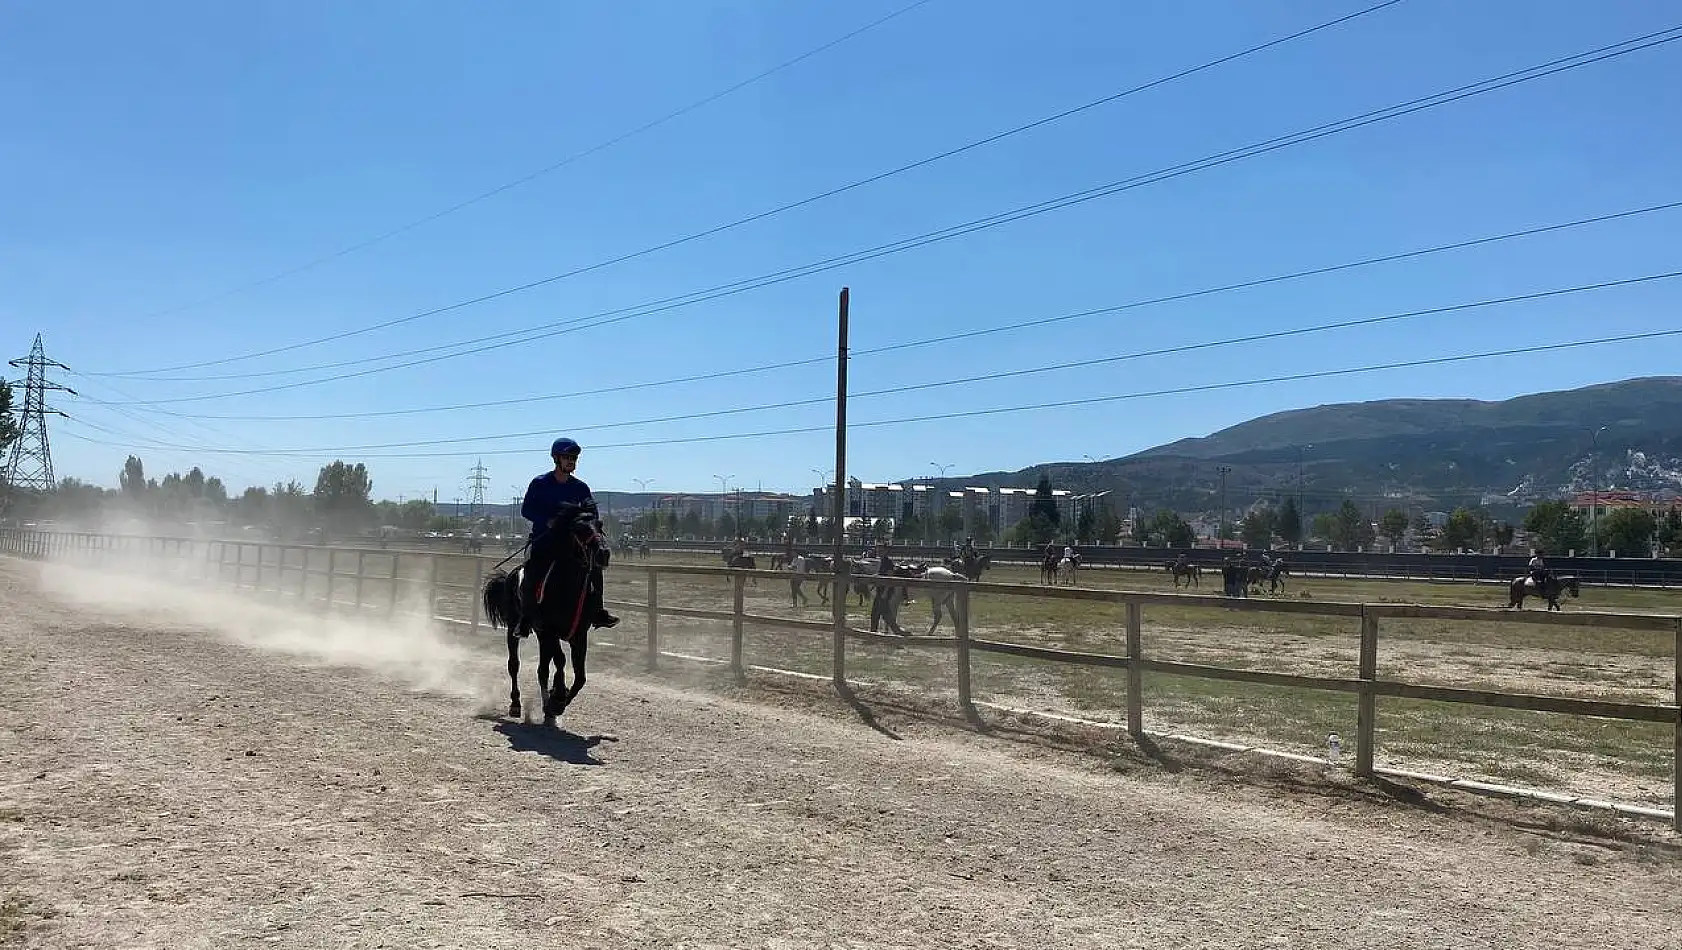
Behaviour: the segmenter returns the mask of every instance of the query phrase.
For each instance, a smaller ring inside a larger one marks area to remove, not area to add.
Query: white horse
[[[1075,559],[1065,556],[1059,562],[1057,566],[1056,579],[1059,584],[1075,584],[1078,563]]]
[[[791,606],[805,606],[809,604],[809,599],[803,591],[803,582],[809,574],[817,580],[817,588],[821,603],[828,605],[830,584],[829,577],[832,572],[830,558],[808,555],[798,555],[786,566],[791,574]]]
[[[943,609],[953,617],[955,624],[957,615],[955,602],[957,591],[953,589],[935,589],[928,589],[933,615],[928,634],[932,635],[941,621]],[[925,580],[955,581],[968,581],[967,577],[946,567],[928,567],[921,575]]]

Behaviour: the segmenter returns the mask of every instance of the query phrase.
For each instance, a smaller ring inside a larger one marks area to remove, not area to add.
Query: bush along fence
[[[728,622],[731,632],[729,668],[738,677],[745,676],[744,631],[751,626],[803,631],[831,638],[834,686],[847,688],[847,641],[877,641],[907,648],[953,651],[958,702],[972,711],[971,656],[976,653],[1007,655],[1041,661],[1124,671],[1126,679],[1126,730],[1142,738],[1145,673],[1349,694],[1356,706],[1355,775],[1374,776],[1380,697],[1390,697],[1670,725],[1673,733],[1673,806],[1671,811],[1545,794],[1547,800],[1596,805],[1635,815],[1666,818],[1682,832],[1682,714],[1682,616],[1584,611],[1556,613],[1471,607],[1236,599],[1201,595],[894,578],[895,585],[926,591],[929,598],[952,594],[955,633],[951,636],[898,636],[857,629],[848,624],[845,575],[836,579],[829,621],[758,615],[744,610],[744,588],[750,578],[789,579],[783,572],[615,561],[611,570],[645,577],[647,594],[642,602],[608,601],[646,619],[645,664],[653,670],[661,661],[661,618],[678,617]],[[280,594],[323,605],[392,614],[418,606],[425,616],[482,627],[478,594],[495,557],[158,537],[121,536],[0,529],[0,554],[32,559],[165,568],[177,576],[220,579],[236,587]],[[1630,703],[1410,683],[1378,677],[1382,621],[1424,619],[1643,631],[1669,634],[1676,646],[1672,704]],[[1153,605],[1349,618],[1360,625],[1358,664],[1353,677],[1325,677],[1152,659],[1146,654],[1141,633],[1143,611]],[[974,637],[970,631],[970,600],[975,594],[1096,602],[1115,606],[1124,621],[1125,650],[1118,654],[1084,652]],[[660,603],[661,577],[715,578],[730,585],[732,609],[719,610]],[[441,599],[466,602],[469,617],[438,617]],[[1454,784],[1481,791],[1523,793],[1503,786],[1458,779]],[[1387,768],[1387,774],[1448,781],[1442,778]]]

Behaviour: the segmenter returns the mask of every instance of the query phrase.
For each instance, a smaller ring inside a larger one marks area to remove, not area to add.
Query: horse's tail
[[[497,627],[512,628],[517,621],[519,609],[519,594],[517,581],[509,573],[499,570],[489,576],[482,593],[482,599],[486,617],[489,623]]]

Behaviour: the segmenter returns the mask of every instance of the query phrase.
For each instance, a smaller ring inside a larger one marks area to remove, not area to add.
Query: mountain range
[[[1047,463],[1012,472],[994,472],[937,480],[940,485],[1033,486],[1044,473],[1056,487],[1084,493],[1108,490],[1117,509],[1171,507],[1184,512],[1219,510],[1223,468],[1228,510],[1296,495],[1307,514],[1336,507],[1347,497],[1363,507],[1446,511],[1460,505],[1483,505],[1494,511],[1522,508],[1543,499],[1591,489],[1677,492],[1682,484],[1682,377],[1648,377],[1495,401],[1460,399],[1395,399],[1325,405],[1270,414],[1197,438],[1189,438],[1099,463]]]

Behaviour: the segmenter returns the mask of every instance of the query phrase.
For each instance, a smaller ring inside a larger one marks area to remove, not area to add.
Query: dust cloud
[[[191,581],[168,573],[174,563],[131,563],[118,570],[49,562],[42,567],[39,589],[50,596],[112,619],[146,625],[205,630],[248,648],[290,655],[323,666],[360,668],[416,690],[468,699],[484,698],[486,656],[440,632],[418,611],[365,619],[301,610],[220,586],[216,581]]]

